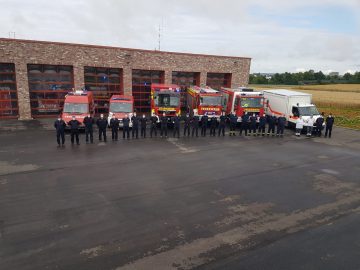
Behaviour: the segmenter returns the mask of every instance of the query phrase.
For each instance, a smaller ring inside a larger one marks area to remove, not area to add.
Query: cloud
[[[306,16],[310,11],[314,14],[323,12],[324,7],[340,7],[351,15],[360,13],[360,0],[349,0],[340,3],[336,0],[296,0],[292,1],[278,0],[244,0],[240,1],[234,0],[213,1],[205,0],[182,0],[181,2],[173,0],[107,0],[103,1],[93,0],[64,0],[59,2],[40,0],[0,0],[0,5],[5,8],[0,19],[0,36],[7,37],[9,31],[15,31],[18,38],[84,43],[150,49],[158,47],[158,26],[163,23],[161,45],[163,50],[227,55],[248,56],[253,58],[251,68],[252,72],[273,72],[294,71],[298,68],[320,70],[338,70],[359,69],[360,55],[360,16],[355,15],[358,25],[350,27],[356,32],[342,31],[332,31],[330,23],[322,22],[327,28],[319,27]]]

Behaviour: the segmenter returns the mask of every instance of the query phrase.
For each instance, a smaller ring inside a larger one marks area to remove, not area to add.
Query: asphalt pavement
[[[68,270],[117,269],[297,269],[360,269],[360,176],[360,132],[336,127],[332,138],[296,138],[291,130],[286,130],[285,138],[261,137],[245,137],[153,138],[112,141],[110,131],[107,143],[99,142],[95,134],[95,144],[85,144],[84,133],[80,136],[81,146],[71,146],[68,133],[65,148],[58,148],[51,122],[35,120],[28,122],[6,121],[0,123],[0,269],[64,269]]]

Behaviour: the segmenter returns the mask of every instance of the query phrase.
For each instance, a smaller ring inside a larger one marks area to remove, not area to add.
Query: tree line
[[[311,70],[310,71],[294,73],[284,72],[286,73],[276,73],[271,75],[266,75],[258,73],[250,74],[249,83],[252,84],[263,84],[286,85],[296,85],[319,84],[328,84],[349,83],[351,84],[360,83],[360,72],[356,72],[355,74],[346,73],[342,76],[336,75],[326,75],[321,71],[315,72]]]

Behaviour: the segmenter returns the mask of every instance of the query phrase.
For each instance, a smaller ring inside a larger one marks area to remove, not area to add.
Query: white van
[[[312,102],[312,95],[307,93],[300,92],[284,89],[272,89],[270,90],[264,90],[265,113],[268,115],[276,114],[274,115],[278,117],[284,114],[287,120],[288,126],[294,127],[297,119],[301,116],[305,123],[312,115],[314,117],[314,123],[319,116],[320,118],[320,114],[316,107]]]

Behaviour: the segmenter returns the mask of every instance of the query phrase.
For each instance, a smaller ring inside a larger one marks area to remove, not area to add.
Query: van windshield
[[[131,103],[113,102],[114,103],[110,103],[110,106],[109,111],[115,113],[125,112],[128,113],[132,112],[132,105]]]
[[[88,104],[82,103],[65,103],[64,106],[63,112],[66,113],[88,113]]]
[[[166,93],[168,94],[162,93],[158,93],[160,94],[155,94],[154,101],[155,99],[155,105],[161,107],[178,107],[179,105],[180,99],[180,95],[178,94],[172,94]]]
[[[319,113],[316,107],[314,106],[309,106],[305,107],[298,107],[300,116],[306,116],[319,115]]]

